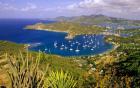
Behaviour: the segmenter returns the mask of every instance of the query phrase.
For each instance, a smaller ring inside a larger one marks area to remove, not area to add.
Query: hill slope
[[[92,24],[92,25],[95,24],[112,23],[124,24],[129,25],[140,25],[140,20],[131,20],[120,18],[111,17],[102,15],[96,15],[84,16],[85,15],[81,16],[69,17],[65,17],[63,16],[57,17],[51,20],[62,21],[74,22],[79,23]]]

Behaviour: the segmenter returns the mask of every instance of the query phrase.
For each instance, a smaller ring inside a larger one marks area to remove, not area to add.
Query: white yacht
[[[100,42],[98,40],[97,45],[100,45]]]
[[[77,44],[80,42],[76,41]]]
[[[67,49],[69,48],[65,46],[65,49]]]
[[[65,49],[61,47],[60,50],[61,50]]]
[[[65,45],[64,46],[63,42],[61,46],[64,47]]]
[[[68,50],[72,51],[74,49],[71,48]]]
[[[70,46],[72,47],[74,45],[71,44]]]
[[[84,39],[87,37],[83,36]]]
[[[47,51],[47,48],[45,48],[45,51]]]
[[[71,43],[70,39],[68,42]]]
[[[54,47],[57,48],[57,42],[54,42]]]
[[[80,52],[80,51],[77,46],[77,50],[76,48],[75,52]]]

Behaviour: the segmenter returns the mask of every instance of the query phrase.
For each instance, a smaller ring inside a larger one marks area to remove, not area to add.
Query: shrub
[[[47,72],[48,70],[48,64],[45,71],[45,72],[44,72],[39,69],[40,65],[40,61],[42,53],[41,55],[40,51],[38,55],[36,58],[32,59],[31,58],[31,57],[28,53],[28,51],[26,56],[20,53],[20,55],[15,57],[10,56],[9,57],[7,53],[5,56],[8,61],[10,66],[9,65],[9,70],[7,72],[10,79],[10,88],[49,88],[47,87],[52,88],[75,88],[75,87],[77,83],[78,82],[74,80],[73,76],[72,76],[67,72],[65,73],[61,70],[59,73],[58,71],[56,72],[51,71],[50,73]],[[35,54],[34,58],[36,56]],[[30,56],[30,58],[28,57]],[[46,74],[48,73],[48,75]]]
[[[73,76],[72,76],[67,72],[65,73],[61,70],[60,72],[56,71],[58,72],[53,72],[53,71],[49,73],[49,75],[46,81],[46,85],[50,88],[75,88],[77,83],[78,82],[74,80]]]
[[[39,69],[40,54],[39,52],[38,58],[37,56],[35,63],[32,59],[32,61],[29,65],[29,60],[28,56],[29,56],[27,52],[27,56],[24,58],[20,52],[20,57],[15,60],[15,62],[14,62],[10,59],[13,57],[11,57],[6,54],[6,57],[9,61],[10,68],[8,72],[7,72],[9,76],[11,84],[10,87],[13,88],[42,88],[44,85],[45,74],[46,72],[45,73],[40,70]]]

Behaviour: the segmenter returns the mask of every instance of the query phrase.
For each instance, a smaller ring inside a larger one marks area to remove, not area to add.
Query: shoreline
[[[56,56],[67,57],[86,57],[86,56],[90,57],[94,57],[98,55],[102,56],[103,55],[107,54],[115,50],[120,46],[112,42],[107,42],[110,43],[111,43],[113,47],[103,52],[98,54],[95,54],[91,55],[93,54],[88,55],[84,55],[74,56],[64,56],[58,55]],[[73,35],[75,36],[69,35],[71,34],[67,31],[61,31],[48,29],[36,28],[36,30],[46,31],[53,32],[66,33],[67,33],[67,37],[66,35],[65,39],[72,39],[77,36],[79,35],[83,35],[84,34]],[[33,29],[26,28],[26,29],[33,30]],[[101,33],[99,33],[103,35],[105,34]],[[87,34],[88,36],[88,33],[84,33]],[[57,54],[52,54],[55,55]],[[91,32],[91,34],[92,34],[92,33]],[[94,34],[95,34],[95,33],[94,32]],[[98,33],[97,32],[97,34],[98,34]]]
[[[72,39],[76,36],[78,35],[73,36],[67,31],[61,31],[48,29],[36,28],[36,30],[42,31],[55,32],[62,33],[66,33],[68,35],[64,38],[67,39]],[[25,28],[25,29],[34,30],[34,29]]]
[[[61,56],[64,57],[71,57],[69,58],[80,57],[78,58],[83,57],[91,57],[92,58],[98,56],[96,55],[102,56],[106,54],[108,54],[113,51],[117,49],[119,46],[116,46],[116,44],[112,44],[113,46],[113,47],[101,53],[93,55],[92,54],[90,55],[86,55],[74,56]]]
[[[83,35],[96,34],[103,34],[104,31],[100,29],[101,30],[97,29],[99,30],[96,29],[95,31],[89,30],[85,31],[85,30],[83,27],[84,32],[80,32],[68,30],[58,30],[54,28],[44,28],[41,26],[39,25],[41,24],[37,24],[33,25],[28,25],[23,29],[32,30],[39,30],[43,31],[56,32],[63,33],[67,33],[67,37],[66,35],[65,39],[72,39],[77,36],[79,35]],[[91,29],[90,27],[89,29]],[[44,24],[43,23],[43,25],[44,25]]]
[[[67,39],[72,39],[76,37],[77,36],[82,35],[86,35],[95,34],[99,34],[106,35],[102,33],[89,33],[77,34],[72,35],[69,31],[61,31],[48,29],[36,28],[36,30],[41,31],[56,32],[59,33],[66,33],[68,35],[64,38]],[[26,28],[25,29],[29,30],[33,30],[35,29]]]
[[[63,56],[56,54],[51,54],[54,55],[62,57],[68,57],[72,58],[77,57],[79,58],[84,57],[89,57],[87,58],[92,57],[98,56],[96,55],[102,56],[106,54],[108,54],[113,51],[117,49],[119,46],[119,45],[113,42],[107,42],[112,44],[112,46],[109,50],[108,48],[107,50],[97,54],[84,55],[74,56]],[[29,51],[31,46],[32,48],[32,45],[30,44],[25,44],[28,45],[28,49]],[[51,55],[50,53],[49,55]],[[32,50],[31,49],[31,51],[32,51]],[[36,51],[35,50],[35,52],[36,52]]]

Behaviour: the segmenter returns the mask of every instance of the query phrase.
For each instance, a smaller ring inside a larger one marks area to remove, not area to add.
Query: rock
[[[79,67],[82,67],[84,65],[80,64],[79,63]]]
[[[102,69],[99,73],[99,74],[103,74],[104,72]]]
[[[92,71],[96,71],[96,68],[91,68]]]
[[[93,66],[93,64],[89,64],[89,67],[92,68]]]

